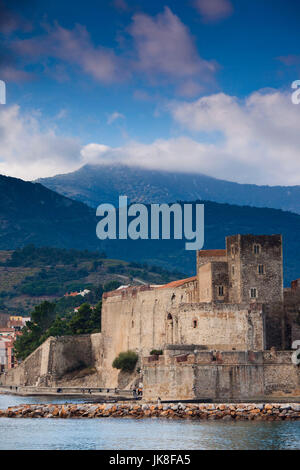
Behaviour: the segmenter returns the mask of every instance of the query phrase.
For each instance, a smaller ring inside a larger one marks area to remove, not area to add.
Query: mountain
[[[27,182],[13,178],[0,176],[0,249],[5,250],[13,249],[33,243],[38,246],[47,246],[105,251],[110,258],[119,259],[160,266],[170,270],[175,269],[187,274],[195,274],[195,252],[185,251],[185,240],[111,240],[101,241],[96,238],[95,229],[99,219],[95,217],[95,210],[82,203],[73,201],[46,188],[40,184]],[[291,280],[298,278],[300,274],[300,252],[299,248],[300,230],[300,215],[281,210],[224,204],[208,201],[201,201],[205,206],[205,249],[223,248],[225,244],[225,236],[238,233],[274,234],[279,233],[283,235],[284,249],[284,265],[285,285],[289,284]]]
[[[84,248],[93,250],[101,249],[101,242],[96,236],[95,230],[96,222],[95,211],[83,204],[60,195],[37,183],[26,182],[22,180],[0,175],[0,249],[13,249],[30,244],[34,244],[38,246],[53,246],[61,248],[74,248],[81,249],[84,239]]]
[[[200,174],[169,172],[115,164],[113,165],[86,165],[75,172],[37,180],[43,185],[59,193],[76,200],[83,202],[92,207],[96,207],[100,204],[106,202],[117,205],[119,195],[127,195],[132,202],[154,203],[173,202],[179,200],[207,200],[224,203],[262,207],[276,208],[300,214],[300,186],[260,186],[248,184],[240,184],[217,179]]]

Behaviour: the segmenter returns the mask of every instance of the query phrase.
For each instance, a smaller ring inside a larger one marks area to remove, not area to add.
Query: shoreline
[[[123,417],[140,419],[145,418],[192,419],[199,420],[215,420],[220,419],[224,421],[253,420],[282,421],[300,420],[300,403],[289,403],[285,404],[279,403],[266,404],[258,403],[250,403],[222,404],[218,403],[197,404],[191,403],[147,404],[113,403],[99,404],[92,403],[90,404],[71,404],[67,405],[45,404],[37,404],[33,405],[27,404],[9,407],[5,410],[0,410],[0,418],[41,418],[56,419],[60,418],[64,419],[71,418],[119,418]]]

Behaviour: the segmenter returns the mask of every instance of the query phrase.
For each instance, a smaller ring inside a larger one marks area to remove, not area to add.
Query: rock
[[[254,409],[250,410],[250,414],[260,414],[261,411],[257,408],[258,409]]]
[[[300,404],[292,404],[291,407],[293,411],[300,412]]]
[[[273,409],[273,405],[271,404],[265,404],[264,409],[270,411],[268,410],[272,410]]]
[[[225,421],[232,421],[234,418],[230,415],[226,415],[224,416],[223,416],[222,420]]]
[[[225,410],[226,409],[226,405],[222,404],[220,404],[220,406],[219,404],[217,408],[220,410]]]

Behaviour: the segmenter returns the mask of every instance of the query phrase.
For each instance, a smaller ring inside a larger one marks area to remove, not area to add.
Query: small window
[[[233,258],[235,255],[235,246],[231,246],[231,254]]]
[[[265,274],[265,266],[261,264],[259,264],[258,267],[258,273],[262,275]]]
[[[169,313],[167,317],[168,320],[172,320],[172,315]]]
[[[224,286],[218,286],[218,295],[219,297],[223,297],[224,295]]]
[[[197,320],[193,320],[193,328],[197,328]]]
[[[235,267],[236,266],[232,265],[232,276],[236,275],[235,274]]]
[[[132,321],[132,328],[134,328],[134,321]]]
[[[257,298],[257,289],[255,288],[251,288],[250,291],[250,297],[254,299],[255,298]]]
[[[260,254],[261,250],[261,246],[258,244],[254,244],[253,246],[253,250],[254,254]]]

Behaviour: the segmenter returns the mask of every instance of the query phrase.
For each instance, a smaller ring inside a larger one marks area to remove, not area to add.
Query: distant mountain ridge
[[[20,179],[0,175],[0,249],[15,249],[31,244],[39,246],[53,246],[59,248],[72,248],[81,249],[84,238],[84,248],[92,250],[101,249],[101,241],[96,237],[95,228],[97,222],[94,210],[79,202],[60,195],[37,183],[26,182]]]
[[[69,199],[54,192],[37,183],[25,182],[15,178],[0,176],[0,250],[6,250],[20,248],[32,243],[38,246],[53,246],[51,247],[97,250],[105,251],[110,258],[118,259],[161,266],[169,270],[175,269],[188,275],[195,273],[195,252],[185,250],[185,240],[110,240],[100,241],[96,236],[96,226],[99,220],[95,215],[95,210],[82,203]],[[300,230],[300,215],[275,209],[259,208],[226,204],[221,204],[209,201],[202,201],[205,206],[205,242],[204,249],[225,248],[225,236],[239,233],[272,234],[279,233],[283,235],[284,251],[284,269],[285,285],[289,284],[291,280],[298,278],[300,274],[300,252],[299,248]]]
[[[118,195],[127,195],[131,202],[154,203],[174,202],[178,200],[184,200],[188,201],[203,200],[256,207],[262,207],[275,208],[300,214],[300,186],[259,186],[252,184],[241,184],[218,179],[201,174],[183,173],[146,169],[136,166],[129,166],[117,164],[86,165],[75,172],[37,180],[42,184],[50,189],[73,199],[83,202],[92,207],[96,207],[102,203],[118,204]]]

